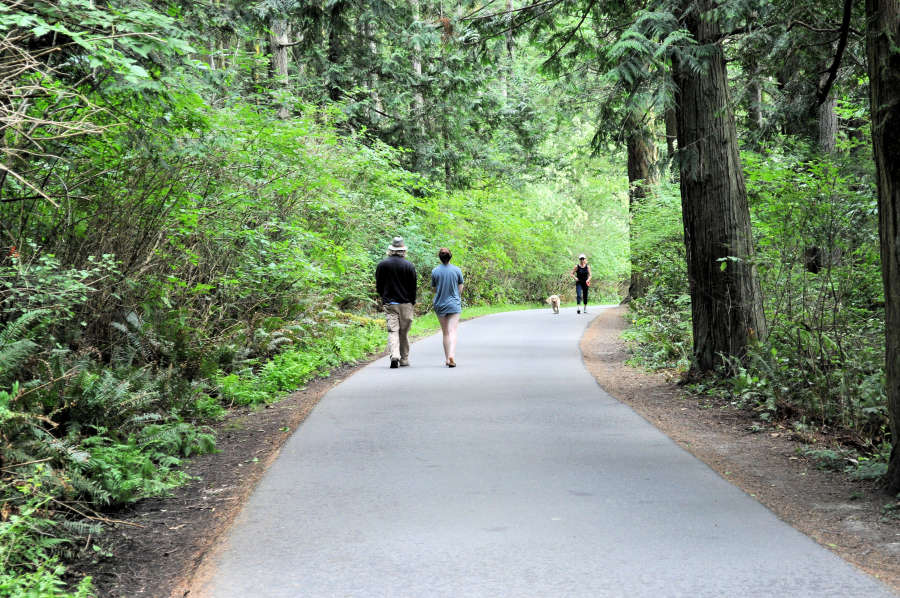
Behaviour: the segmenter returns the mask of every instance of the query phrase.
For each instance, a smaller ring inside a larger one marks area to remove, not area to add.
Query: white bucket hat
[[[391,243],[388,248],[388,251],[396,252],[401,251],[407,251],[407,247],[405,245],[402,236],[394,237]]]

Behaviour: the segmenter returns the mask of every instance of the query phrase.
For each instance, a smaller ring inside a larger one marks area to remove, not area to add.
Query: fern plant
[[[29,338],[31,324],[47,315],[50,311],[41,309],[27,312],[4,326],[0,331],[0,383],[8,382],[29,357],[39,349],[39,345]]]
[[[59,562],[60,557],[65,558],[72,556],[72,537],[87,537],[100,531],[99,525],[80,522],[60,522],[47,517],[47,508],[50,497],[42,493],[28,497],[25,503],[0,521],[0,596],[52,596],[56,598],[87,598],[92,595],[90,577],[83,579],[75,590],[75,594],[65,592],[66,585],[62,578],[66,569]]]

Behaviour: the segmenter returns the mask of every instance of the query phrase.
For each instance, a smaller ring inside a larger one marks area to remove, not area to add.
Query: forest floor
[[[838,473],[819,470],[796,450],[803,445],[790,431],[775,424],[759,432],[751,413],[716,403],[707,398],[686,396],[669,375],[648,373],[625,365],[628,355],[620,334],[625,327],[623,307],[603,311],[589,327],[580,344],[586,365],[603,389],[628,405],[724,477],[759,500],[783,520],[900,592],[900,519],[884,514],[891,499],[873,483],[857,481]],[[161,597],[190,597],[191,580],[205,556],[220,539],[278,451],[326,392],[365,364],[344,367],[327,378],[313,382],[279,402],[259,409],[234,411],[216,425],[219,453],[192,458],[186,471],[196,479],[166,498],[148,499],[110,517],[119,521],[99,540],[105,549],[71,566],[72,573],[93,575],[98,596],[105,598]]]

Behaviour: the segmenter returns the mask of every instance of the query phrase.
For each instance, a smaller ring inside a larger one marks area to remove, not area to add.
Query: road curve
[[[413,344],[410,367],[390,370],[385,359],[378,360],[330,391],[284,447],[207,566],[212,574],[189,594],[208,598],[545,597],[801,597],[880,598],[896,594],[802,535],[685,451],[634,412],[602,391],[582,365],[578,342],[591,317],[565,308],[559,316],[543,310],[499,314],[461,323],[457,369],[443,367],[440,334]]]

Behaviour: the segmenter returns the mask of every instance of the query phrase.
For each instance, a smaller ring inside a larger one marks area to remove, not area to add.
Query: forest
[[[341,365],[382,351],[384,333],[371,276],[391,237],[401,234],[420,273],[435,266],[438,247],[449,247],[466,276],[464,306],[533,305],[556,293],[574,301],[569,274],[579,252],[589,256],[600,301],[630,303],[628,338],[637,363],[678,372],[686,390],[720,396],[765,420],[829,434],[839,455],[853,455],[846,475],[881,480],[887,492],[900,492],[900,52],[900,5],[894,0],[791,2],[780,0],[260,0],[6,0],[0,8],[0,488],[0,596],[95,596],[91,578],[68,575],[66,564],[102,549],[102,528],[124,507],[187,482],[180,466],[192,456],[216,451],[212,426],[229,408],[263,405]],[[430,288],[421,276],[419,314],[426,313]]]

